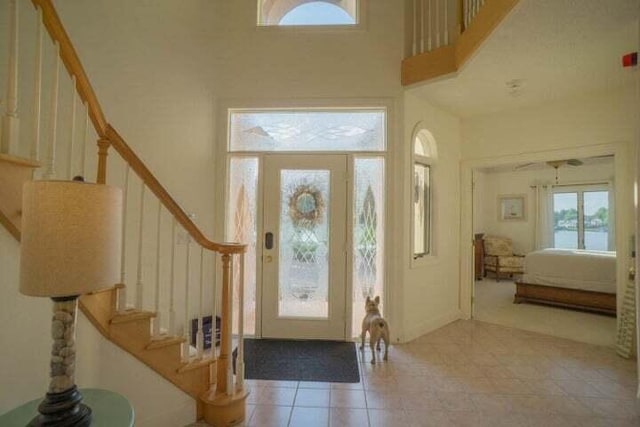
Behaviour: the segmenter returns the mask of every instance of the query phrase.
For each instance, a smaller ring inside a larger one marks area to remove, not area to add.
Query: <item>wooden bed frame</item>
[[[617,307],[616,300],[616,294],[607,293],[592,291],[572,289],[516,282],[516,293],[514,297],[514,303],[530,302],[558,306],[571,308],[616,316]]]

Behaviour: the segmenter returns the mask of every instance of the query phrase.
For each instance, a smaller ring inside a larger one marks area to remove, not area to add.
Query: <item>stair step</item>
[[[156,313],[148,311],[138,310],[134,309],[132,310],[128,310],[121,312],[116,313],[111,319],[110,322],[112,324],[118,324],[131,322],[139,320],[150,319],[156,317]]]
[[[205,358],[203,359],[195,359],[183,364],[177,371],[178,373],[182,373],[208,366],[216,361],[211,358]]]
[[[171,336],[166,336],[159,339],[154,339],[146,346],[146,350],[150,350],[163,348],[174,345],[180,345],[185,341],[185,337]]]
[[[114,290],[121,289],[125,287],[123,284],[117,284],[113,286],[101,289],[91,292],[89,293],[92,295],[93,295],[104,292],[110,292]]]

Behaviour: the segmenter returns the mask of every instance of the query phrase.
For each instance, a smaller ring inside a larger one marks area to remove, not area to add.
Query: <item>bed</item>
[[[516,291],[513,303],[532,302],[574,308],[612,315],[616,316],[616,253],[612,252],[562,249],[546,249],[526,254],[524,262],[524,274],[516,280]]]

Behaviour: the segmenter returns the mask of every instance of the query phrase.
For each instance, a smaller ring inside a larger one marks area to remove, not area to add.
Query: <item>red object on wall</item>
[[[623,67],[625,67],[636,66],[638,62],[638,52],[633,52],[622,56],[622,63]]]

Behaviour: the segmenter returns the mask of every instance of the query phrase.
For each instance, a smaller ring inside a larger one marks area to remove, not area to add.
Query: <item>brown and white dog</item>
[[[370,337],[370,344],[372,355],[371,363],[376,364],[376,349],[380,352],[380,341],[384,339],[385,345],[385,351],[383,359],[388,361],[388,350],[390,338],[389,328],[387,323],[382,317],[379,310],[380,297],[376,296],[373,300],[368,296],[365,303],[365,308],[366,314],[363,320],[362,325],[361,344],[360,349],[364,349],[366,333],[368,330]]]

